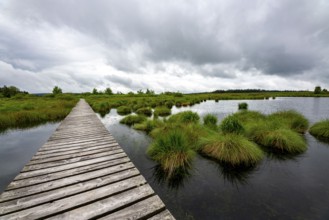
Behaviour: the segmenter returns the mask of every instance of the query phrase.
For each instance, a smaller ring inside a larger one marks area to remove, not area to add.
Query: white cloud
[[[95,87],[99,89],[110,87],[115,91],[127,92],[133,90],[150,88],[158,92],[165,91],[199,92],[219,89],[248,88],[271,89],[313,89],[316,84],[328,88],[329,50],[329,19],[328,2],[318,0],[315,2],[291,0],[285,1],[263,1],[257,0],[245,2],[237,0],[231,1],[167,1],[163,3],[151,1],[68,1],[60,0],[51,2],[41,0],[7,1],[0,2],[0,84],[14,85],[31,92],[50,92],[54,85],[59,85],[64,91],[77,92],[91,91]]]

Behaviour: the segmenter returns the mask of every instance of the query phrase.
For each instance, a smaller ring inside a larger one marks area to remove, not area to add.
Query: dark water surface
[[[308,150],[304,154],[291,158],[278,158],[270,154],[255,168],[250,170],[232,171],[211,160],[198,156],[194,161],[194,165],[189,175],[174,182],[166,182],[157,171],[155,163],[146,157],[145,152],[151,139],[142,132],[133,130],[126,126],[118,123],[122,116],[117,115],[114,109],[107,115],[101,119],[105,125],[124,149],[134,163],[165,203],[167,207],[177,219],[316,219],[329,219],[329,144],[318,141],[307,133],[305,137],[308,144]],[[294,109],[302,113],[313,123],[322,119],[329,118],[329,98],[278,98],[274,100],[221,101],[217,102],[210,101],[186,108],[173,108],[173,114],[180,111],[191,110],[197,112],[202,116],[208,113],[217,115],[220,120],[229,114],[236,112],[238,103],[247,102],[250,110],[256,110],[268,114],[279,110]]]
[[[194,161],[193,168],[188,175],[173,182],[166,182],[156,168],[156,163],[146,157],[145,151],[152,140],[142,132],[134,130],[124,125],[119,124],[119,120],[123,117],[117,115],[115,110],[113,110],[101,120],[124,149],[128,155],[169,209],[177,219],[312,219],[329,219],[329,144],[318,141],[307,133],[305,137],[308,143],[308,150],[304,154],[291,158],[279,158],[269,155],[255,168],[250,170],[236,171],[229,170],[216,162],[197,156]],[[47,124],[38,127],[22,130],[12,130],[4,134],[0,134],[0,193],[5,188],[49,137],[59,124]],[[218,101],[220,102],[209,101],[190,107],[177,109],[173,108],[173,114],[180,111],[191,110],[197,112],[202,116],[208,113],[215,114],[220,120],[229,114],[236,112],[238,103],[247,101],[250,110],[256,110],[267,114],[275,111],[287,109],[294,109],[302,113],[313,123],[322,119],[329,118],[329,98],[278,98],[274,100]]]
[[[47,140],[55,130],[59,123],[50,123],[39,126],[27,129],[17,130],[9,130],[4,133],[0,133],[0,193],[5,190],[6,187],[15,177],[22,169],[31,159],[37,151]]]

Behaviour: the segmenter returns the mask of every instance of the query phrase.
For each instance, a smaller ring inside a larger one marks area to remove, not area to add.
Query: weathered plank
[[[115,182],[125,179],[133,177],[139,174],[138,170],[135,168],[130,168],[132,169],[125,170],[121,172],[110,175],[105,176],[79,183],[79,184],[70,185],[62,188],[44,192],[34,195],[23,197],[16,200],[12,200],[1,204],[1,209],[0,214],[6,214],[12,212],[17,211],[31,207],[41,204],[49,202],[72,195],[102,186]]]
[[[118,150],[110,151],[102,153],[95,154],[86,156],[77,157],[70,159],[62,160],[51,162],[40,164],[32,165],[28,165],[23,168],[23,172],[31,171],[36,170],[43,169],[60,166],[68,164],[77,163],[75,162],[85,161],[97,158],[105,157],[107,156],[116,158],[119,157],[125,156],[125,153],[120,149]]]
[[[89,219],[103,214],[114,210],[127,205],[143,198],[150,196],[154,194],[154,192],[149,185],[143,185],[124,192],[95,202],[85,206],[78,208],[50,218],[51,219],[78,219],[82,220],[85,219]],[[134,184],[136,185],[140,183]]]
[[[83,161],[69,164],[58,166],[45,169],[36,170],[27,172],[22,172],[14,179],[21,179],[38,176],[56,172],[68,170],[74,168],[91,165],[97,163],[121,158],[126,157],[126,155],[120,156],[116,155],[116,157],[110,156],[98,158],[90,160]]]
[[[174,220],[174,218],[168,210],[166,210],[162,212],[153,216],[150,218],[147,219],[151,220]]]
[[[12,189],[29,186],[29,185],[33,185],[45,182],[49,182],[49,181],[68,177],[87,172],[94,171],[99,169],[106,168],[120,164],[126,163],[130,161],[131,160],[127,157],[117,159],[103,162],[99,163],[95,163],[90,165],[85,166],[67,170],[48,174],[29,178],[27,179],[22,179],[14,180],[7,188],[7,190]]]
[[[43,164],[44,163],[58,161],[66,160],[75,158],[76,157],[81,157],[91,155],[97,155],[103,153],[119,153],[123,152],[123,150],[119,148],[114,149],[104,148],[100,148],[102,149],[98,149],[90,151],[85,151],[81,152],[73,153],[66,155],[59,156],[53,157],[47,157],[36,160],[31,160],[27,165]]]
[[[118,211],[100,218],[101,220],[114,219],[137,219],[144,218],[155,213],[160,212],[165,208],[164,204],[163,203],[158,196],[153,196],[151,197],[146,199]]]
[[[27,209],[22,210],[17,212],[0,217],[0,220],[23,219],[35,219],[44,217],[76,207],[95,201],[95,202],[90,204],[96,204],[100,206],[105,205],[110,207],[114,207],[114,204],[107,202],[103,203],[97,200],[100,200],[109,197],[116,204],[121,204],[137,197],[138,198],[152,194],[153,190],[147,185],[141,185],[146,183],[145,178],[138,176],[127,180],[108,185],[85,192],[48,203],[43,204],[38,206]],[[75,217],[78,218],[83,219],[83,215],[91,213],[95,213],[95,210],[89,209],[84,209],[82,213],[80,213]],[[110,197],[113,194],[124,191],[132,189],[121,194]],[[122,198],[122,194],[125,196],[123,201]],[[135,188],[140,185],[142,186]]]
[[[39,184],[21,188],[5,191],[0,197],[0,201],[6,201],[12,199],[18,198],[38,193],[52,189],[59,188],[67,185],[76,184],[89,179],[93,179],[113,173],[132,168],[134,167],[132,163],[124,163],[126,164],[121,164],[116,166],[95,171],[90,172],[68,177],[66,178],[58,179],[54,181],[47,182]]]

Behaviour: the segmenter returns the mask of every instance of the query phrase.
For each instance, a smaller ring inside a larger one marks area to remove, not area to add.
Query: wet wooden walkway
[[[83,99],[78,104],[60,125],[49,139],[39,150],[36,154],[20,173],[0,196],[0,219],[41,219],[45,218],[56,219],[168,219],[174,219],[161,200],[154,192],[147,182],[104,126],[90,107]]]

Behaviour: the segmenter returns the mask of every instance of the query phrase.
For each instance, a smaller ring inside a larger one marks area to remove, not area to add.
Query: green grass
[[[132,109],[128,106],[121,106],[117,108],[117,113],[120,115],[127,115],[131,113],[132,111]]]
[[[205,126],[212,129],[217,130],[217,123],[218,121],[216,116],[209,114],[208,114],[204,116],[203,121]]]
[[[62,95],[55,98],[25,96],[22,98],[16,98],[18,97],[0,99],[0,131],[4,131],[10,128],[24,128],[38,125],[43,123],[50,122],[54,122],[59,121],[65,118],[70,112],[72,108],[77,104],[78,98],[73,96]]]
[[[138,124],[143,122],[148,119],[144,116],[140,115],[129,115],[120,120],[120,123],[125,124],[129,126],[131,126],[135,124]]]
[[[226,134],[234,133],[235,134],[242,134],[244,132],[244,128],[243,126],[238,119],[238,118],[233,115],[229,115],[228,117],[224,118],[220,125],[220,128],[223,133]]]
[[[152,112],[153,113],[151,108],[147,107],[142,107],[144,108],[141,108],[137,110],[136,109],[136,114],[148,116],[152,116]]]
[[[160,106],[162,107],[156,107],[154,111],[154,115],[158,116],[162,116],[163,117],[171,115],[171,109],[170,109],[166,107]]]
[[[248,104],[245,102],[241,103],[238,104],[238,109],[241,110],[247,110],[248,108]]]
[[[278,124],[277,124],[270,121],[266,122],[258,122],[247,127],[247,136],[256,143],[277,152],[288,153],[301,153],[306,151],[307,147],[306,143],[302,136],[296,132],[288,128],[283,127]]]
[[[200,119],[199,115],[198,114],[191,111],[184,111],[171,116],[168,120],[168,122],[175,123],[181,123],[185,124],[192,123],[198,123]]]
[[[102,117],[106,115],[106,114],[110,112],[110,110],[111,110],[108,102],[100,102],[98,103],[97,103],[94,105],[92,107],[94,111],[99,112]]]
[[[243,166],[241,165],[251,166],[256,164],[262,160],[264,154],[260,148],[254,143],[250,141],[242,135],[234,134],[222,134],[224,135],[217,134],[213,134],[208,136],[200,138],[199,143],[199,152],[207,156],[229,165],[234,166]]]
[[[266,119],[266,117],[265,115],[260,113],[261,112],[246,110],[248,111],[240,111],[234,114],[234,115],[238,120],[240,123],[245,124],[252,123],[256,121],[262,121]]]
[[[193,150],[189,148],[187,138],[184,133],[178,130],[171,130],[171,131],[163,135],[156,138],[147,151],[148,156],[159,163],[164,171],[167,173],[168,177],[172,176],[175,170],[179,169],[183,167],[190,167],[195,154]]]
[[[274,113],[268,116],[272,120],[282,121],[280,122],[285,125],[291,129],[299,133],[305,133],[307,130],[309,126],[309,123],[307,119],[301,114],[293,110],[290,110],[286,111],[281,111]]]
[[[329,139],[329,121],[328,119],[323,121],[318,122],[311,126],[311,128],[309,130],[310,134],[318,138]]]
[[[160,120],[156,119],[151,120],[149,118],[148,120],[141,122],[143,123],[134,124],[133,128],[137,130],[141,130],[147,132],[145,133],[149,133],[151,132],[155,129],[160,127],[163,126],[164,123]]]

